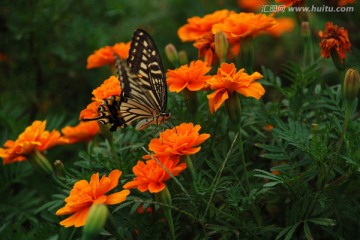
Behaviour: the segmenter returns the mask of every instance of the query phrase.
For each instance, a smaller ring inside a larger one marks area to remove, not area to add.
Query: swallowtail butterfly
[[[159,53],[153,40],[149,34],[143,30],[137,29],[134,33],[132,39],[129,54],[127,61],[122,60],[116,57],[116,65],[118,78],[122,85],[122,91],[120,96],[111,96],[110,98],[104,99],[98,110],[99,116],[93,119],[83,119],[86,120],[97,120],[104,124],[112,124],[110,130],[114,131],[119,127],[124,127],[137,121],[136,130],[141,130],[152,124],[160,125],[172,116],[166,111],[167,99],[167,91],[166,78]]]

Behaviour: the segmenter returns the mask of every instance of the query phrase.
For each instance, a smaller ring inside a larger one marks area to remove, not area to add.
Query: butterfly
[[[120,96],[112,96],[103,100],[102,104],[98,108],[98,117],[91,119],[83,119],[86,120],[97,120],[104,124],[112,124],[110,130],[114,131],[119,127],[124,127],[137,122],[136,126],[136,130],[141,130],[152,124],[160,125],[171,117],[171,112],[166,112],[167,98],[167,92],[166,77],[159,53],[153,40],[149,34],[141,29],[137,29],[134,33],[132,39],[128,57],[126,61],[122,60],[116,56],[116,64],[117,74],[122,86],[122,91]]]

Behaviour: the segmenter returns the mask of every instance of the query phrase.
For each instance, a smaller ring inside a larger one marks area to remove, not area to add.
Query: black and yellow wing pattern
[[[137,121],[136,129],[141,130],[152,124],[160,124],[170,118],[171,114],[166,112],[167,98],[167,91],[166,78],[159,53],[155,44],[150,35],[143,30],[137,29],[134,33],[132,39],[128,58],[126,62],[117,58],[117,65],[118,77],[122,85],[122,90],[119,109],[121,117],[121,121],[125,126]]]

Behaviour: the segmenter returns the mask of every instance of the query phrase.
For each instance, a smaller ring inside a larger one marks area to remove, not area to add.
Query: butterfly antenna
[[[175,117],[173,117],[169,119],[169,127],[171,127],[175,128],[175,133],[176,131],[177,135],[179,135],[177,131],[177,129],[173,121],[174,118],[175,120]]]

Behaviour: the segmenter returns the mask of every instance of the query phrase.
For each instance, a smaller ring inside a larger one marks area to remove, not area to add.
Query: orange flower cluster
[[[143,192],[148,190],[152,193],[156,193],[164,190],[166,186],[164,182],[171,178],[169,172],[174,176],[176,176],[187,168],[186,163],[181,163],[180,157],[183,155],[188,155],[197,153],[201,149],[200,144],[211,136],[208,134],[199,134],[200,126],[198,125],[195,126],[191,123],[183,123],[178,126],[160,133],[159,138],[152,139],[149,145],[149,149],[154,152],[154,156],[161,164],[161,165],[149,155],[143,157],[148,160],[144,163],[143,161],[138,161],[137,165],[133,167],[133,171],[136,177],[131,181],[125,184],[123,188],[138,188],[139,191]]]
[[[216,90],[207,96],[209,103],[210,112],[213,113],[218,110],[218,109],[233,92],[237,92],[247,97],[253,97],[259,99],[265,92],[265,91],[261,84],[254,81],[263,77],[260,73],[256,72],[251,75],[249,75],[243,71],[245,69],[241,69],[237,72],[234,64],[223,63],[218,70],[217,74],[207,82],[212,90]]]
[[[356,0],[339,0],[338,2],[338,6],[344,6],[350,4],[355,4],[356,2]]]
[[[222,31],[226,33],[229,43],[233,46],[230,49],[229,56],[239,54],[239,39],[245,37],[250,36],[254,36],[277,24],[275,19],[264,14],[244,13],[237,13],[227,10],[220,10],[210,14],[206,15],[202,18],[197,16],[187,19],[188,23],[178,29],[178,37],[183,41],[195,41],[194,46],[198,49],[199,57],[202,58],[211,65],[216,62],[218,58],[215,52],[214,35],[217,31]]]
[[[246,0],[238,0],[237,3],[239,7],[246,10],[255,12],[256,11],[260,9],[265,5],[266,5],[267,1],[268,0],[254,0],[250,1]]]
[[[200,60],[192,61],[189,65],[184,65],[177,69],[173,70],[168,70],[167,74],[167,84],[171,92],[179,92],[186,88],[191,91],[197,91],[203,89],[205,85],[207,80],[211,78],[211,76],[204,76],[212,69],[207,64],[207,63]]]
[[[129,190],[124,190],[108,195],[104,195],[113,189],[118,186],[119,179],[122,173],[122,172],[116,169],[111,172],[108,177],[104,176],[99,180],[99,173],[93,174],[89,183],[87,180],[81,180],[75,183],[71,191],[69,197],[65,198],[66,205],[62,208],[59,209],[56,213],[56,215],[65,215],[72,214],[71,216],[64,220],[60,222],[60,225],[67,227],[73,226],[80,227],[84,225],[86,221],[90,209],[93,204],[105,204],[109,205],[118,204],[125,201],[130,192]]]
[[[322,39],[320,43],[321,50],[321,54],[323,58],[327,58],[330,57],[331,51],[336,51],[342,63],[346,56],[346,51],[350,52],[351,50],[350,51],[351,44],[349,39],[347,30],[342,27],[339,27],[331,22],[327,22],[326,25],[325,32],[320,31],[319,34],[320,38]]]
[[[225,9],[216,11],[214,13],[208,14],[201,18],[197,16],[187,19],[188,23],[183,26],[179,28],[178,33],[179,38],[183,41],[195,41],[194,45],[198,50],[198,55],[211,65],[219,59],[215,53],[214,35],[212,29],[213,25],[224,21],[228,17],[232,14],[236,13]]]
[[[45,130],[46,125],[46,121],[34,121],[31,126],[27,127],[23,133],[21,133],[15,141],[7,140],[4,145],[4,148],[0,148],[0,157],[3,158],[3,164],[6,164],[23,161],[27,159],[29,155],[33,154],[36,150],[42,152],[57,145],[69,143],[65,138],[64,139],[61,135],[57,130],[53,130],[50,132]]]
[[[89,118],[94,118],[98,116],[98,108],[104,99],[115,95],[115,96],[119,96],[122,90],[120,86],[120,83],[116,76],[111,76],[110,78],[106,80],[97,88],[92,91],[93,96],[92,100],[94,101],[89,104],[88,104],[86,108],[80,112],[80,120],[83,119]]]
[[[111,47],[112,46],[106,46],[97,50],[87,58],[87,64],[86,68],[88,69],[100,67],[106,65],[112,65],[116,62],[115,61],[114,53],[118,55],[120,58],[125,59],[128,57],[128,53],[130,48],[130,42],[126,43],[118,43]]]
[[[78,125],[73,127],[69,126],[64,127],[61,131],[65,139],[67,139],[70,144],[82,141],[89,141],[95,137],[99,132],[99,126],[97,122],[80,122]]]
[[[301,4],[301,3],[305,1],[303,0],[275,0],[276,3],[282,4],[286,6],[287,7],[297,4]]]
[[[182,41],[196,41],[197,39],[210,32],[212,32],[212,28],[214,24],[222,22],[228,17],[232,14],[236,13],[232,11],[226,10],[218,10],[211,14],[208,14],[203,17],[202,18],[197,16],[187,19],[188,23],[178,29],[178,35]]]

